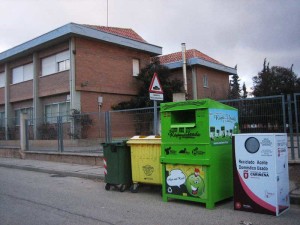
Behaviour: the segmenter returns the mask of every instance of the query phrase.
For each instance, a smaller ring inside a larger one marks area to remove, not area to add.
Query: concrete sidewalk
[[[62,176],[67,176],[78,177],[88,179],[97,179],[104,180],[104,168],[101,166],[97,166],[83,165],[67,163],[55,162],[35,160],[22,159],[10,158],[0,158],[0,167],[19,169],[31,171],[42,172],[52,174],[56,174]]]
[[[35,160],[24,159],[8,158],[0,158],[0,167],[19,169],[31,171],[42,172],[52,174],[56,174],[60,176],[67,176],[78,177],[88,179],[95,179],[104,180],[104,167],[100,166],[82,165],[69,163],[54,162]],[[292,204],[300,204],[300,165],[289,165],[289,176],[290,180],[289,184],[290,188],[290,199]]]

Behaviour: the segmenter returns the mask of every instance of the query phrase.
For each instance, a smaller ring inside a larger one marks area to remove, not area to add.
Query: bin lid
[[[237,109],[219,102],[215,101],[211,99],[205,98],[207,99],[189,100],[181,102],[175,102],[161,103],[161,107],[160,105],[161,110],[159,111],[164,112],[174,111],[187,110],[206,109],[210,108],[215,109],[220,109],[237,110]]]
[[[152,135],[148,136],[133,136],[128,142],[127,140],[127,144],[161,144],[161,137],[159,136]]]
[[[192,128],[196,126],[196,123],[182,123],[180,124],[173,124],[172,123],[171,128]]]

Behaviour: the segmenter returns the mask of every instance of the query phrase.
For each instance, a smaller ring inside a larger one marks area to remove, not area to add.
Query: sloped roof
[[[229,67],[214,59],[199,51],[195,49],[189,49],[191,50],[186,50],[186,57],[187,65],[193,66],[194,65],[198,65],[213,69],[224,72],[228,74],[237,74],[237,70],[234,68]],[[159,59],[160,63],[166,66],[170,69],[177,69],[182,67],[183,61],[182,56],[182,52],[175,52],[175,53],[153,57]]]
[[[139,35],[133,30],[129,28],[125,28],[109,27],[103,26],[93,25],[81,24],[84,26],[94,29],[104,32],[116,35],[127,38],[137,41],[143,42],[145,43],[149,43],[146,41]]]
[[[69,40],[70,37],[77,36],[93,39],[123,46],[147,52],[152,56],[158,55],[162,54],[162,47],[161,47],[148,43],[141,37],[135,32],[131,29],[123,28],[116,28],[99,26],[89,25],[83,25],[74,23],[70,23],[65,25],[26,42],[0,53],[0,63],[10,60],[14,58],[26,55],[52,45],[60,42]]]
[[[195,49],[189,49],[191,50],[186,50],[186,59],[199,58],[206,60],[206,61],[218,64],[223,65],[223,64],[216,60],[199,51]],[[174,62],[182,61],[182,52],[175,52],[175,53],[159,56],[158,57],[161,64],[173,63]]]

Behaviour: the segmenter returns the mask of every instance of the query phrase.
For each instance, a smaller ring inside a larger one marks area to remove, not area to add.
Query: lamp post
[[[98,113],[99,127],[99,141],[101,138],[101,107],[103,103],[103,98],[102,96],[98,96]]]

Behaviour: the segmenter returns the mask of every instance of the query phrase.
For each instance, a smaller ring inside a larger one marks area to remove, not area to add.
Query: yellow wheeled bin
[[[130,147],[131,155],[131,160],[132,178],[133,184],[130,189],[132,193],[138,192],[139,183],[147,184],[162,185],[162,169],[160,161],[161,151],[161,140],[160,136],[150,135],[152,136],[135,136],[130,139],[127,143]]]

